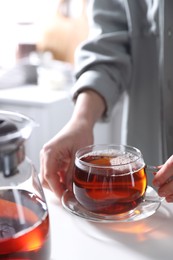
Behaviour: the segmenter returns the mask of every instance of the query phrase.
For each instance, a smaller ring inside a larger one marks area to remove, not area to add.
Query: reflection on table
[[[110,259],[119,259],[116,257],[121,257],[121,259],[136,260],[156,259],[159,260],[172,260],[173,230],[173,204],[169,204],[164,201],[156,213],[148,218],[136,222],[116,223],[100,223],[90,222],[68,213],[62,206],[61,204],[51,191],[45,190],[45,192],[49,208],[51,225],[52,247],[52,256],[51,260],[57,260],[61,259],[66,260],[72,259],[79,260],[97,259],[101,260]]]

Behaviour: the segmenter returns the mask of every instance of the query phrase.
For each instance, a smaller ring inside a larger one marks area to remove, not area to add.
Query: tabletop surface
[[[97,259],[101,260],[110,259],[121,259],[136,260],[145,260],[149,259],[166,260],[173,260],[173,204],[169,204],[164,201],[155,214],[145,219],[139,221],[128,223],[95,223],[82,219],[67,212],[52,192],[45,190],[48,205],[50,214],[51,232],[51,244],[52,248],[51,255],[51,260],[89,260],[87,259],[93,260]]]

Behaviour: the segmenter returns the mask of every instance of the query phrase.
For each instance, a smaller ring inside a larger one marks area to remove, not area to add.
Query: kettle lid
[[[37,126],[37,125],[33,120],[26,116],[22,114],[9,111],[6,111],[0,110],[0,172],[2,172],[3,173],[5,177],[9,177],[17,173],[17,169],[18,165],[19,164],[23,161],[25,156],[24,141],[29,138],[30,135],[32,131],[33,127]]]
[[[25,140],[29,138],[34,127],[38,126],[37,125],[32,119],[22,114],[14,112],[0,110],[0,153],[2,153],[8,151],[13,150],[20,146]]]

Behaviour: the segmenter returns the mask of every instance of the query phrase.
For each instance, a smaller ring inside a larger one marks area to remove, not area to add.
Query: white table
[[[62,207],[54,195],[54,194],[46,190],[45,192],[47,199],[50,215],[51,228],[52,246],[52,251],[51,260],[108,260],[118,259],[123,260],[127,259],[130,260],[173,260],[173,204],[169,204],[164,201],[158,211],[153,215],[146,219],[131,223],[125,223],[103,224],[90,222],[70,214],[64,209]]]

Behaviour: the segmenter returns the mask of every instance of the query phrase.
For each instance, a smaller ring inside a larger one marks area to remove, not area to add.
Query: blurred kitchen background
[[[40,126],[35,129],[26,146],[28,156],[32,159],[39,172],[39,153],[44,143],[54,136],[65,124],[69,119],[73,110],[73,105],[70,92],[74,82],[73,70],[74,66],[74,52],[76,48],[81,42],[87,38],[88,32],[88,25],[86,13],[89,12],[89,5],[92,0],[0,0],[0,34],[1,38],[0,43],[0,110],[8,110],[22,113],[34,119]],[[114,142],[121,143],[125,140],[120,140],[117,128],[120,129],[123,123],[120,119],[123,112],[121,100],[116,107],[109,121],[105,122],[98,122],[95,128],[95,143],[109,143]],[[116,116],[116,122],[113,120]],[[117,114],[119,119],[117,120]]]

